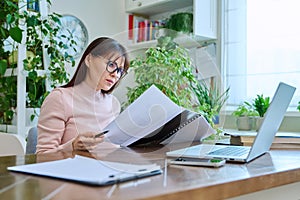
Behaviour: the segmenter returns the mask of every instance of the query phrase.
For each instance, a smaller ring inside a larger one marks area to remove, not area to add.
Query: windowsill
[[[283,120],[279,129],[279,131],[288,132],[300,132],[300,125],[299,120],[300,122],[300,112],[290,111],[288,111],[285,115]],[[236,129],[236,117],[232,116],[232,111],[225,111],[223,115],[222,113],[220,119],[220,124],[219,126],[225,129]]]

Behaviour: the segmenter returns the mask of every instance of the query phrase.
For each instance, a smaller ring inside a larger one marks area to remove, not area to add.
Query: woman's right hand
[[[98,133],[92,132],[86,132],[80,134],[74,139],[72,143],[73,149],[75,152],[76,150],[83,151],[89,151],[95,149],[98,144],[104,141],[104,135],[97,137],[94,136]]]

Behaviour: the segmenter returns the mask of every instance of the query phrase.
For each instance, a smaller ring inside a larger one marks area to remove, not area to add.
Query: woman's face
[[[88,84],[92,87],[94,87],[97,91],[102,90],[107,91],[116,84],[119,80],[121,76],[121,72],[119,70],[115,70],[116,68],[120,69],[124,69],[125,58],[122,56],[117,55],[117,54],[111,57],[94,56],[90,54],[86,57],[85,62],[88,68],[87,73],[86,80]]]

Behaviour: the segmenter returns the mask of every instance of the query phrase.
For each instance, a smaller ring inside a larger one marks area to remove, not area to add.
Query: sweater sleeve
[[[67,151],[72,150],[72,140],[71,140],[64,144],[61,144],[62,140],[65,130],[65,126],[67,119],[66,110],[63,102],[68,99],[63,99],[63,92],[60,90],[54,89],[47,97],[44,101],[41,109],[38,124],[38,135],[37,148],[36,153],[46,153],[55,152],[63,150]]]

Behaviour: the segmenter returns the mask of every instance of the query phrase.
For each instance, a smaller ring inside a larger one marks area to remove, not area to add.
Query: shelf
[[[15,76],[19,75],[18,74],[18,68],[11,68],[7,69],[4,75],[4,77]],[[48,72],[45,70],[36,70],[38,75],[39,76],[44,75]],[[28,71],[24,70],[22,71],[22,75],[26,76],[28,75]]]
[[[187,7],[193,5],[193,0],[138,0],[133,0],[126,2],[126,12],[128,13],[132,13],[144,15],[153,15],[166,12],[172,11],[176,9]]]
[[[0,124],[0,132],[11,133],[17,133],[17,126],[15,125],[10,125]]]
[[[148,27],[148,21],[155,20],[155,28],[156,26],[156,21],[167,18],[174,12],[183,12],[182,10],[186,8],[192,9],[193,17],[193,36],[187,36],[191,38],[185,38],[189,41],[182,41],[184,37],[180,37],[176,39],[180,45],[182,44],[183,46],[188,48],[200,46],[196,43],[202,43],[208,40],[217,40],[217,16],[218,0],[151,0],[126,0],[126,12],[131,13],[137,17],[129,17],[128,24],[131,28],[133,30],[141,28]],[[142,44],[135,43],[128,45],[133,49],[141,49],[156,45],[156,42],[152,41],[152,42],[147,41]],[[137,38],[132,38],[137,42]],[[140,42],[143,39],[138,38]],[[140,31],[134,31],[138,33]]]
[[[203,46],[205,46],[216,41],[215,39],[212,39],[198,36],[182,34],[174,39],[174,40],[179,46],[187,48],[195,48]],[[150,40],[152,41],[141,42],[132,44],[128,44],[128,49],[132,51],[140,50],[144,50],[149,48],[151,47],[155,47],[157,44],[157,40]]]

